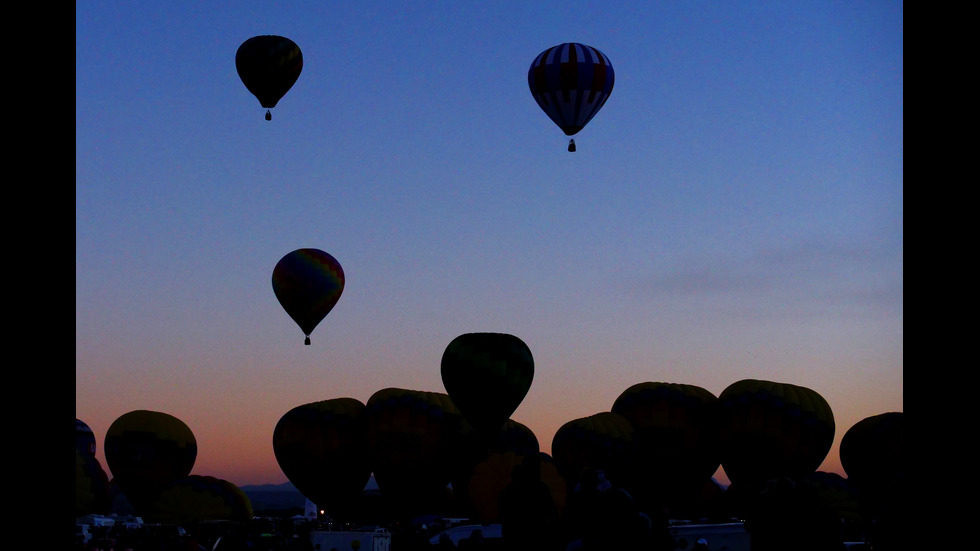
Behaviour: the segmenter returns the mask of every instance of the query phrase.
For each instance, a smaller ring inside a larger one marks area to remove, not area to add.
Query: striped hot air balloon
[[[532,95],[539,106],[558,127],[568,136],[576,135],[595,116],[609,98],[614,84],[614,70],[608,57],[596,48],[578,43],[563,43],[544,50],[533,61],[528,72],[528,82]],[[570,140],[569,151],[575,151],[574,140]]]

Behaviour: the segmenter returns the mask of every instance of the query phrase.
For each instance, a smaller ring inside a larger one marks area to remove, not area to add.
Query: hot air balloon
[[[75,516],[77,517],[89,514],[108,514],[110,509],[109,483],[108,477],[101,465],[94,455],[89,454],[84,450],[76,447],[76,470],[75,474],[76,488],[75,494],[76,498],[76,505]]]
[[[253,509],[250,500],[244,492],[233,483],[211,476],[191,475],[174,482],[166,488],[154,499],[150,513],[144,516],[153,523],[185,525],[207,521],[228,521],[247,522],[253,517]]]
[[[312,248],[303,248],[288,253],[275,266],[272,276],[272,285],[275,295],[286,312],[299,326],[305,335],[305,344],[310,345],[310,335],[315,328],[335,306],[343,291],[345,283],[344,271],[338,261],[332,256],[324,251]]]
[[[862,419],[845,432],[841,440],[839,453],[842,466],[847,474],[850,481],[859,486],[877,487],[903,484],[905,477],[905,429],[903,412],[889,412]]]
[[[534,371],[533,358],[527,345],[516,336],[500,333],[467,333],[454,338],[444,352],[441,363],[441,374],[445,389],[460,412],[466,420],[480,436],[489,441],[494,439],[497,433],[524,399],[531,385]]]
[[[667,506],[697,492],[716,471],[721,461],[718,439],[718,399],[707,390],[694,385],[660,382],[644,382],[630,386],[616,400],[611,410],[629,419],[633,429],[633,455],[632,488],[637,499],[656,499]]]
[[[834,416],[827,401],[816,392],[808,388],[785,383],[748,379],[734,382],[719,395],[720,411],[720,440],[722,465],[733,485],[749,485],[757,487],[764,484],[767,480],[781,478],[798,479],[815,471],[826,457],[833,442],[835,430]]]
[[[144,410],[137,410],[125,414],[116,419],[108,429],[104,443],[105,455],[108,467],[123,493],[137,510],[146,509],[162,490],[190,473],[197,456],[197,443],[192,431],[183,421],[167,413]]]
[[[745,501],[736,515],[743,519],[751,538],[751,550],[773,550],[792,549],[801,551],[843,549],[844,523],[840,514],[818,485],[803,482],[814,475],[815,471],[798,478],[782,477],[770,479],[758,490],[753,490],[750,494],[739,496]],[[729,492],[737,484],[733,482]]]
[[[834,510],[845,523],[855,525],[862,521],[858,492],[850,481],[836,473],[823,471],[815,471],[801,480],[802,484],[812,486],[823,502]]]
[[[614,84],[614,70],[607,56],[593,47],[578,43],[563,43],[544,50],[533,60],[528,73],[528,81],[531,92],[538,105],[567,136],[575,135],[594,117],[608,99]],[[574,139],[570,139],[568,151],[575,151]]]
[[[396,388],[385,388],[374,393],[367,402],[364,413],[370,462],[379,489],[399,514],[422,513],[443,499],[456,461],[461,418],[450,397],[442,393]]]
[[[303,68],[303,57],[300,48],[291,40],[285,37],[270,35],[263,35],[249,38],[238,49],[236,55],[236,66],[239,76],[246,87],[259,101],[261,105],[267,109],[266,120],[271,120],[271,110],[296,82]]]
[[[484,524],[500,522],[499,500],[505,489],[511,485],[514,469],[528,458],[533,457],[538,459],[539,478],[549,489],[556,511],[560,515],[564,507],[567,492],[566,483],[548,456],[539,453],[527,454],[513,451],[501,452],[493,452],[483,461],[476,465],[467,483],[467,494],[473,506],[476,518]]]
[[[461,503],[467,502],[468,482],[478,464],[485,462],[490,455],[512,453],[524,455],[540,454],[540,447],[537,438],[531,429],[520,423],[509,418],[491,441],[475,432],[469,424],[464,419],[461,424],[461,432],[459,439],[457,458],[452,475],[452,485],[455,499]]]
[[[848,481],[860,492],[860,500],[868,518],[898,518],[907,493],[906,476],[905,425],[903,412],[887,412],[862,419],[845,432],[840,442],[839,453],[841,464],[848,477]]]
[[[562,425],[554,435],[552,443],[552,454],[556,466],[571,486],[576,484],[586,470],[605,472],[608,479],[619,487],[627,470],[627,463],[632,446],[633,430],[629,421],[620,414],[611,412],[601,412],[589,416],[571,420]]]
[[[356,399],[344,397],[305,404],[295,407],[281,417],[275,428],[273,436],[273,450],[283,472],[298,490],[320,508],[325,508],[334,519],[349,513],[370,478],[371,472],[363,413],[365,405]]]
[[[76,418],[76,448],[83,452],[93,456],[96,454],[96,439],[93,431],[86,423]]]

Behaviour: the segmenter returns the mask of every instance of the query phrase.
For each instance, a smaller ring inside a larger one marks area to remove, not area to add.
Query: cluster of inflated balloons
[[[902,412],[888,413],[862,420],[846,431],[840,446],[840,460],[849,478],[817,470],[831,449],[836,429],[832,408],[818,392],[799,385],[747,378],[729,385],[717,397],[707,390],[693,385],[662,382],[643,382],[627,388],[607,411],[567,422],[556,432],[552,446],[554,461],[562,475],[573,484],[586,472],[600,470],[616,485],[627,490],[644,510],[667,511],[681,518],[700,518],[712,515],[750,517],[764,506],[790,511],[802,501],[809,500],[809,506],[831,511],[834,518],[849,520],[881,518],[882,502],[897,503],[904,490],[904,432]],[[721,466],[732,484],[723,492],[711,475]],[[770,488],[783,483],[795,489],[784,496]]]
[[[372,474],[392,513],[429,512],[448,500],[447,487],[451,484],[458,495],[491,449],[500,452],[539,453],[538,442],[530,429],[509,419],[528,392],[533,376],[533,359],[527,345],[516,336],[500,333],[466,333],[456,338],[445,348],[441,370],[447,393],[390,387],[376,391],[365,403],[348,396],[299,405],[281,416],[273,435],[273,451],[284,474],[307,498],[337,517],[357,515],[361,493]]]
[[[606,411],[568,421],[555,433],[550,456],[542,453],[533,431],[510,418],[529,390],[534,371],[531,351],[517,336],[498,333],[467,333],[455,338],[444,351],[441,369],[446,393],[394,388],[379,389],[365,404],[349,396],[300,405],[283,415],[276,428],[272,443],[281,469],[303,494],[340,517],[356,501],[372,471],[380,490],[395,508],[428,513],[447,502],[447,485],[452,488],[452,500],[485,523],[498,519],[497,499],[510,482],[512,469],[530,455],[542,458],[541,479],[551,489],[557,510],[563,509],[565,495],[589,472],[601,471],[608,480],[625,489],[644,507],[692,516],[717,505],[721,490],[712,477],[720,465],[742,496],[762,492],[772,480],[786,479],[809,485],[840,509],[841,515],[857,514],[853,488],[839,475],[816,471],[830,450],[835,434],[835,420],[829,404],[814,390],[791,384],[751,379],[734,382],[718,396],[695,385],[648,381],[628,387]],[[897,485],[904,471],[901,430],[886,433],[890,448],[871,440],[885,432],[866,419],[846,433],[841,449],[842,464],[864,488]],[[887,475],[867,464],[891,464]],[[891,413],[885,419],[901,418],[901,413]],[[873,456],[886,448],[888,457]]]
[[[501,333],[465,333],[452,340],[444,352],[440,366],[446,393],[390,387],[376,391],[365,403],[347,396],[294,406],[279,419],[271,439],[275,456],[284,474],[302,494],[338,519],[378,513],[377,503],[366,503],[364,489],[373,472],[387,513],[401,518],[453,508],[487,523],[500,520],[499,498],[511,484],[515,467],[534,456],[538,476],[551,493],[557,511],[563,511],[566,497],[587,475],[599,472],[617,487],[627,491],[641,508],[692,517],[711,515],[725,493],[745,497],[748,503],[766,493],[773,481],[788,480],[805,488],[845,519],[877,514],[904,489],[904,414],[893,412],[862,419],[843,435],[839,456],[849,478],[817,471],[834,441],[835,421],[829,404],[816,391],[792,384],[750,379],[734,382],[718,396],[696,385],[643,381],[624,390],[608,410],[565,422],[553,437],[551,455],[543,453],[532,430],[510,418],[528,393],[535,372],[531,349],[517,336]],[[76,419],[76,514],[107,511],[113,485],[126,496],[136,510],[153,520],[179,522],[210,519],[247,519],[252,515],[249,500],[235,485],[212,477],[190,475],[198,447],[190,427],[169,414],[140,410],[121,415],[110,427],[105,438],[105,458],[114,477],[111,484],[95,457],[95,438],[88,426]],[[732,484],[724,493],[711,477],[722,465]]]
[[[111,482],[95,456],[95,437],[88,425],[76,418],[76,517],[88,514],[105,514],[110,512],[115,494],[122,493],[134,510],[148,522],[184,525],[197,522],[219,520],[246,521],[253,517],[251,502],[241,489],[232,483],[215,477],[190,474],[197,456],[197,443],[192,431],[183,421],[167,413],[145,410],[135,410],[122,415],[111,424],[105,436],[104,455],[113,478]]]

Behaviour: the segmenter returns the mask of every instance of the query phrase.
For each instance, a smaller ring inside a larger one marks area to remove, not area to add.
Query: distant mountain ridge
[[[253,512],[256,516],[262,516],[267,513],[282,514],[297,508],[296,514],[301,514],[305,508],[306,498],[289,482],[281,484],[268,484],[240,486],[240,488],[251,501]]]
[[[298,491],[292,483],[287,481],[287,482],[280,484],[267,484],[253,485],[239,486],[239,488],[246,492],[255,492],[278,491]]]
[[[298,508],[300,515],[305,510],[306,498],[302,493],[298,491],[292,483],[287,481],[281,484],[269,484],[238,486],[250,499],[255,514],[260,517],[265,512],[280,514],[287,510]],[[372,474],[365,486],[365,490],[377,490],[378,486]]]

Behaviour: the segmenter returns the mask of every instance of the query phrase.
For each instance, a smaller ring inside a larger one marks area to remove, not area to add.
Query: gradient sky
[[[839,472],[838,445],[846,429],[867,416],[903,409],[903,4],[889,1],[673,2],[672,1],[290,2],[78,2],[76,8],[76,416],[95,431],[100,462],[106,430],[116,418],[136,408],[167,412],[189,424],[200,448],[193,473],[223,478],[240,485],[286,482],[271,449],[274,426],[286,411],[303,403],[345,396],[364,401],[385,386],[444,392],[439,365],[445,347],[460,333],[490,331],[516,334],[535,356],[534,384],[512,418],[532,428],[546,453],[558,428],[569,420],[608,410],[624,389],[643,380],[695,384],[717,395],[738,379],[764,379],[810,387],[826,398],[836,415],[836,442],[821,469]],[[576,138],[577,153],[566,152],[567,139],[536,105],[527,86],[527,69],[539,52],[562,41],[588,43],[608,55],[616,72],[615,88],[603,109]],[[323,249],[340,260],[348,281],[338,305],[313,333],[311,347],[271,292],[271,270],[283,255],[302,246]],[[260,33],[288,36],[303,49],[303,73],[266,122],[265,111],[239,80],[233,59],[241,42]]]

